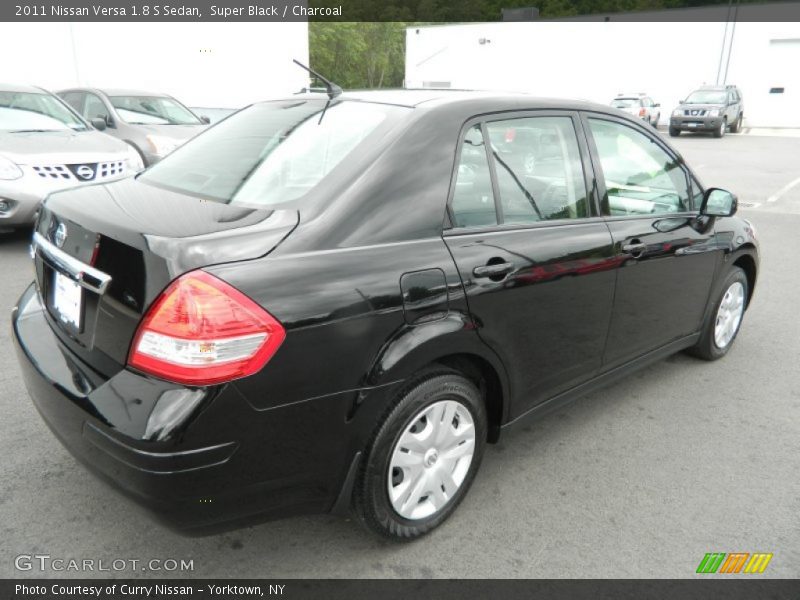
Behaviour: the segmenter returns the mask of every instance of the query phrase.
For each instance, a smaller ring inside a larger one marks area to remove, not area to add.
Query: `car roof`
[[[338,98],[345,100],[388,104],[413,108],[433,109],[448,106],[468,105],[479,112],[500,109],[549,109],[572,110],[591,110],[608,112],[609,106],[584,100],[572,99],[546,98],[519,92],[505,92],[445,89],[395,89],[391,90],[346,90]],[[304,93],[303,95],[322,99],[326,98],[325,93]],[[296,99],[299,95],[295,95],[284,99]]]
[[[50,94],[46,90],[34,86],[13,84],[0,83],[0,92],[9,92],[32,93],[36,93],[40,94],[45,93]]]

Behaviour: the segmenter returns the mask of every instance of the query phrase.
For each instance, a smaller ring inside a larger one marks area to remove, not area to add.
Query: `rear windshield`
[[[395,106],[345,101],[329,106],[322,116],[324,101],[303,99],[257,104],[238,112],[181,147],[142,174],[140,180],[201,197],[231,204],[244,204],[252,206],[270,206],[294,200],[305,195],[361,144],[381,135],[398,114],[402,114],[411,109]]]
[[[631,107],[638,106],[640,102],[638,98],[619,98],[612,101],[611,106],[617,108],[627,108]]]

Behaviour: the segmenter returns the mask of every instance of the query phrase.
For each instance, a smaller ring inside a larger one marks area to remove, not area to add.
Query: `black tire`
[[[748,280],[743,270],[738,267],[732,267],[727,275],[716,289],[712,299],[713,303],[703,326],[700,338],[696,345],[688,349],[687,352],[699,358],[710,361],[716,360],[726,355],[735,342],[744,314],[737,325],[732,338],[723,348],[717,346],[714,335],[719,307],[728,289],[737,282],[742,284],[744,291],[744,298],[745,308],[749,294]]]
[[[443,367],[423,374],[401,392],[381,423],[368,448],[360,469],[353,496],[355,511],[360,521],[370,530],[395,541],[410,541],[430,532],[446,520],[456,509],[468,490],[480,465],[487,435],[487,418],[482,394],[472,382],[457,372]],[[391,456],[396,444],[403,433],[424,408],[443,400],[456,400],[469,410],[475,429],[474,453],[468,470],[459,488],[446,504],[428,517],[410,520],[401,516],[392,505],[387,487]]]
[[[657,114],[655,119],[649,123],[656,129],[658,129],[658,124],[660,120],[660,114],[661,113]]]
[[[727,128],[727,120],[728,119],[724,118],[720,126],[712,133],[715,138],[721,138],[725,135]]]
[[[672,137],[676,137],[680,136],[681,132],[681,130],[670,126],[669,129],[669,135]]]
[[[741,130],[743,119],[743,115],[739,114],[738,118],[736,120],[732,126],[731,124],[730,131],[732,133],[739,133]]]

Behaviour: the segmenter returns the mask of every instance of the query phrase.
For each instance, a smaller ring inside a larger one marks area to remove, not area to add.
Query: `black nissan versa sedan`
[[[757,281],[758,249],[752,224],[735,216],[736,196],[716,188],[704,189],[676,151],[657,132],[613,109],[589,103],[472,92],[399,91],[347,93],[332,99],[313,93],[252,105],[208,130],[135,178],[52,194],[44,205],[32,239],[36,278],[14,309],[13,328],[26,384],[36,406],[54,433],[78,459],[179,530],[201,534],[260,519],[312,512],[355,511],[368,527],[391,538],[412,539],[440,525],[457,507],[474,479],[484,451],[508,426],[684,348],[709,361],[728,353]]]

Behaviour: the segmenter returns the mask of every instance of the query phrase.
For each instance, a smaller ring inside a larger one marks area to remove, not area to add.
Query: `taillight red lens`
[[[128,359],[129,366],[163,379],[189,385],[206,385],[224,382],[250,375],[261,369],[275,353],[285,338],[285,331],[281,324],[251,299],[225,282],[204,271],[192,271],[174,280],[153,304],[137,330]]]
[[[640,117],[644,117],[646,114],[646,110],[643,108],[642,107],[639,111],[639,115]]]

